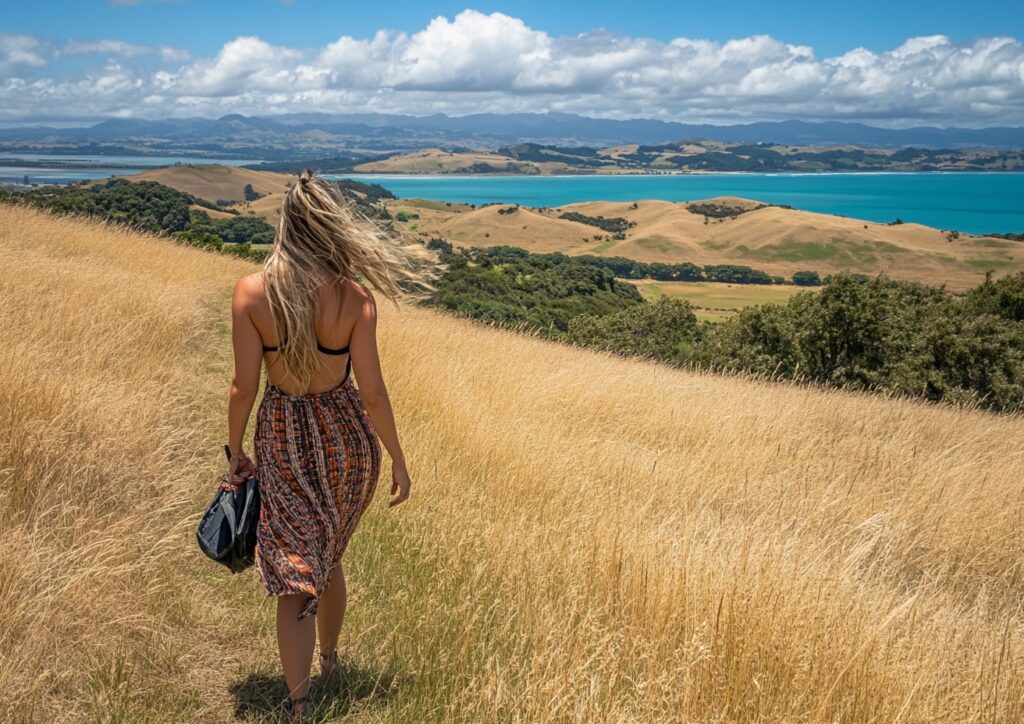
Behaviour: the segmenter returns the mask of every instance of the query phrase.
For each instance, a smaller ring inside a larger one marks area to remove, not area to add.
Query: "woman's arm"
[[[231,383],[228,410],[228,444],[233,457],[244,457],[243,441],[247,424],[258,393],[262,356],[262,341],[249,313],[253,290],[250,278],[245,276],[236,283],[232,297],[232,343],[234,355],[234,375]]]
[[[393,464],[391,493],[400,492],[399,496],[389,502],[389,507],[405,500],[409,494],[409,478],[404,455],[399,440],[392,407],[381,370],[376,340],[376,327],[377,315],[375,301],[371,292],[363,287],[363,301],[359,316],[353,329],[350,342],[351,358],[361,397],[376,432],[392,459]]]

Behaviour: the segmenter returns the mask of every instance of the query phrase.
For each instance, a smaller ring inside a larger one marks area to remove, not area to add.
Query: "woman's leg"
[[[291,699],[308,695],[311,664],[316,634],[315,616],[311,615],[300,621],[297,616],[308,597],[308,594],[286,594],[277,597],[277,636],[282,666]]]
[[[330,581],[320,598],[317,615],[317,627],[319,635],[320,653],[328,655],[336,649],[344,617],[347,600],[347,592],[341,560],[331,572]]]

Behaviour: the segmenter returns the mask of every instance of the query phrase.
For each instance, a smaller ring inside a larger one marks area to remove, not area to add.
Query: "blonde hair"
[[[364,284],[386,296],[397,308],[400,302],[418,301],[436,291],[433,283],[446,266],[438,263],[436,255],[419,243],[401,244],[391,238],[345,198],[339,187],[306,168],[287,192],[282,203],[273,249],[263,264],[263,282],[272,312],[279,349],[285,372],[305,388],[324,361],[318,352],[314,325],[317,290],[324,284],[337,285],[344,280],[361,278]]]

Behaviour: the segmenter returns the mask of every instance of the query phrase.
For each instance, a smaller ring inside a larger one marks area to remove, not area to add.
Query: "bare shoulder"
[[[364,318],[374,316],[376,311],[375,299],[369,288],[362,284],[349,278],[345,283],[348,291],[352,295],[352,299],[356,300],[356,305],[360,312],[360,317]]]
[[[257,272],[243,277],[236,281],[233,292],[233,302],[241,304],[251,304],[256,302],[264,296],[264,290],[262,278],[262,272]]]

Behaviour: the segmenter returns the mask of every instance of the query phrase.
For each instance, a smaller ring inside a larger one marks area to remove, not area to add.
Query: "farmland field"
[[[627,280],[635,285],[646,299],[655,299],[662,296],[684,299],[691,302],[697,308],[695,312],[700,320],[718,321],[728,317],[738,310],[750,306],[771,303],[784,303],[795,294],[812,288],[784,285],[733,284],[708,282],[679,282],[647,280]]]

